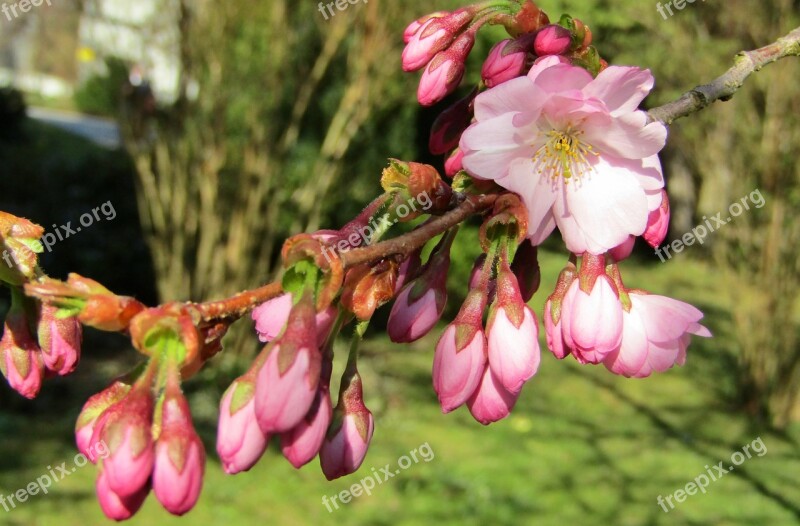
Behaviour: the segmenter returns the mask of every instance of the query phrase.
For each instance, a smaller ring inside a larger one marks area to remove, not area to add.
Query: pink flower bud
[[[251,314],[251,318],[255,321],[255,329],[259,336],[260,341],[265,342],[271,341],[278,337],[283,330],[287,323],[292,306],[292,297],[290,293],[285,293],[277,297],[267,301],[254,308]]]
[[[460,9],[443,17],[432,17],[422,23],[410,37],[402,54],[402,66],[404,71],[408,72],[415,71],[422,68],[431,61],[438,52],[450,46],[463,29],[473,19],[473,12],[468,9]],[[413,30],[410,25],[407,31]]]
[[[168,512],[174,515],[183,515],[193,508],[199,497],[202,487],[205,464],[205,450],[202,442],[194,429],[188,404],[176,383],[168,386],[162,408],[161,432],[155,444],[155,456],[152,483],[155,496]]]
[[[619,347],[622,335],[622,307],[613,284],[607,276],[599,275],[589,295],[580,288],[580,280],[574,281],[567,293],[562,304],[561,318],[564,341],[578,361],[582,363],[600,363],[611,352]]]
[[[438,53],[428,64],[420,80],[417,94],[419,103],[424,106],[432,106],[454,91],[458,86],[463,78],[465,70],[465,61],[475,43],[474,30],[463,34],[447,49]]]
[[[333,410],[328,387],[321,387],[318,391],[312,408],[303,420],[291,430],[281,435],[281,447],[284,455],[294,467],[298,469],[313,459],[321,449],[329,425],[331,421]]]
[[[38,324],[38,340],[41,347],[43,360],[46,368],[62,376],[69,374],[75,369],[80,357],[82,338],[82,327],[77,318],[72,317],[60,319],[56,317],[57,307],[44,303],[41,308],[40,316]]]
[[[572,36],[569,30],[559,25],[551,24],[541,29],[537,34],[534,43],[535,53],[541,57],[551,55],[561,55],[569,50],[572,44]]]
[[[463,164],[464,152],[458,147],[453,153],[445,162],[445,172],[447,176],[453,178],[459,171],[463,170]]]
[[[223,396],[220,405],[220,414],[217,435],[217,452],[222,462],[223,468],[227,474],[234,474],[251,469],[261,457],[267,446],[268,438],[263,432],[258,424],[255,413],[254,404],[255,385],[246,375],[233,382]]]
[[[432,127],[429,142],[429,151],[435,155],[441,155],[451,151],[458,146],[462,133],[468,128],[473,119],[473,103],[478,93],[477,87],[466,96],[454,103],[438,115]]]
[[[668,195],[665,190],[662,190],[662,198],[661,205],[656,209],[650,212],[647,225],[645,231],[642,236],[651,246],[655,248],[659,247],[664,240],[668,232],[670,217],[670,208]]]
[[[482,329],[454,323],[446,328],[437,345],[434,357],[433,370],[433,384],[442,408],[443,413],[447,413],[457,408],[466,402],[473,393],[480,383],[486,361],[486,339]]]
[[[8,312],[4,325],[4,330],[0,345],[0,370],[7,380],[10,386],[24,397],[31,399],[35,398],[40,390],[44,374],[44,366],[39,346],[31,334],[26,316],[23,310],[12,305],[12,309]]]
[[[609,251],[609,255],[613,258],[615,262],[619,262],[624,260],[628,258],[632,252],[635,244],[636,236],[629,236],[628,239],[621,244],[614,248]]]
[[[516,44],[514,40],[506,39],[496,44],[491,50],[487,58],[483,64],[481,74],[483,80],[487,87],[491,88],[512,79],[520,76],[525,73],[528,56],[527,50],[520,45]]]
[[[505,268],[501,268],[497,280],[497,300],[490,313],[488,324],[488,359],[491,370],[496,380],[510,393],[519,393],[523,385],[537,372],[540,360],[540,351],[538,341],[538,322],[534,314],[522,300],[516,278],[505,262]]]
[[[260,341],[265,342],[271,341],[278,337],[287,324],[292,306],[292,296],[288,292],[267,301],[256,307],[251,314],[251,318],[255,321],[255,325]],[[335,308],[330,307],[317,314],[316,319],[317,324],[318,344],[322,345],[335,319]]]
[[[335,410],[333,422],[330,427],[320,450],[320,463],[323,473],[329,481],[355,472],[361,465],[366,455],[374,430],[374,417],[364,404],[363,397],[363,390],[361,378],[357,371],[348,367],[343,378],[339,396],[339,401]]]
[[[397,343],[407,343],[415,341],[426,335],[433,328],[440,318],[446,304],[447,295],[443,282],[441,287],[425,289],[427,282],[423,280],[416,280],[408,285],[400,294],[393,305],[390,314],[387,328],[390,339]]]
[[[707,328],[699,324],[703,316],[702,312],[690,305],[671,298],[628,291],[631,304],[630,312],[623,311],[623,328],[621,347],[608,355],[603,362],[607,369],[614,373],[629,377],[644,378],[655,372],[662,372],[676,365],[683,365],[691,334],[704,337],[712,336]]]
[[[101,461],[109,490],[121,497],[128,497],[136,494],[147,485],[153,468],[154,456],[152,430],[152,422],[153,400],[148,387],[135,387],[125,398],[104,413],[102,427],[99,431],[100,440],[106,444],[111,454]]]
[[[314,399],[319,381],[321,364],[321,355],[317,347],[315,312],[311,297],[307,294],[292,310],[287,328],[283,336],[266,349],[267,357],[257,376],[255,395],[255,411],[258,422],[265,434],[286,432],[298,425],[308,412]]]
[[[117,379],[111,385],[102,391],[90,397],[84,405],[78,417],[75,427],[76,443],[79,451],[83,454],[94,464],[97,459],[96,445],[99,438],[99,433],[95,437],[95,427],[102,427],[102,424],[98,425],[102,415],[113,405],[121,400],[130,392],[131,386],[126,379]]]
[[[498,421],[509,415],[515,404],[519,395],[506,390],[493,372],[490,367],[486,367],[483,373],[480,384],[467,402],[470,412],[477,421],[484,425]]]
[[[544,308],[544,322],[546,334],[546,340],[548,347],[556,358],[560,360],[569,355],[571,351],[564,342],[562,334],[561,321],[560,316],[558,322],[553,321],[553,302],[548,298]]]
[[[131,518],[141,507],[149,492],[150,488],[149,482],[135,493],[126,497],[122,497],[115,493],[109,486],[107,477],[101,469],[96,481],[96,492],[100,506],[104,514],[110,519],[117,521],[122,521]]]

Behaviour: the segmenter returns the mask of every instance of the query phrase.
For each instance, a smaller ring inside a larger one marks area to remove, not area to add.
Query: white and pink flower
[[[601,254],[620,245],[632,235],[639,236],[645,232],[650,212],[661,206],[664,183],[658,153],[664,146],[668,130],[661,122],[648,122],[647,114],[637,108],[652,88],[655,80],[649,71],[633,67],[608,67],[595,78],[583,68],[564,63],[556,55],[538,60],[526,76],[510,80],[479,95],[474,104],[476,122],[464,132],[459,146],[464,152],[463,166],[474,177],[491,180],[522,197],[529,214],[528,236],[535,245],[539,244],[558,226],[569,250],[575,253]]]

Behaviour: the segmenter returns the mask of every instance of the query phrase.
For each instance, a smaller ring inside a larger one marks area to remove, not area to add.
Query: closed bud
[[[299,424],[289,431],[281,435],[281,448],[285,457],[294,467],[298,469],[313,459],[321,449],[328,428],[332,418],[332,404],[328,387],[321,385],[314,402],[308,414]]]
[[[459,172],[463,169],[463,163],[464,153],[459,147],[449,156],[445,162],[445,172],[448,177],[453,178]]]
[[[486,425],[500,420],[509,415],[517,400],[519,393],[510,392],[504,388],[501,382],[493,372],[490,367],[486,367],[483,373],[480,384],[467,402],[470,413],[481,424]]]
[[[491,50],[482,67],[481,76],[487,87],[491,88],[524,74],[529,63],[529,54],[532,50],[533,35],[529,34],[514,40],[506,39],[496,44]]]
[[[255,411],[260,427],[265,434],[286,432],[300,423],[310,409],[319,383],[321,363],[321,354],[317,346],[315,311],[310,293],[306,294],[292,309],[286,330],[282,336],[267,347],[264,351],[267,355],[257,377],[255,396]]]
[[[10,386],[24,397],[32,399],[38,395],[41,387],[44,375],[44,365],[40,349],[29,328],[29,321],[18,294],[14,292],[14,300],[5,320],[2,339],[0,339],[0,370],[7,380]]]
[[[199,497],[202,487],[205,464],[205,452],[203,444],[194,428],[188,404],[181,392],[176,379],[172,378],[168,382],[161,411],[160,433],[155,444],[155,454],[152,483],[155,496],[168,512],[174,515],[183,515],[194,507]]]
[[[122,378],[114,381],[109,387],[90,397],[84,405],[76,421],[75,430],[76,444],[79,451],[83,454],[94,464],[97,460],[97,442],[93,438],[99,439],[99,433],[95,436],[95,430],[103,414],[113,405],[121,400],[130,392],[131,384],[128,379]]]
[[[501,268],[497,277],[496,300],[491,309],[487,325],[488,345],[488,361],[494,377],[508,392],[518,393],[524,384],[537,372],[540,361],[540,350],[538,340],[538,321],[529,307],[523,302],[516,278],[506,262],[501,262]]]
[[[632,252],[634,247],[636,238],[631,235],[628,239],[616,247],[610,250],[608,254],[615,262],[619,262],[624,260],[628,258]]]
[[[37,329],[38,340],[41,347],[44,364],[47,369],[63,376],[73,372],[79,361],[82,341],[82,328],[80,322],[73,317],[59,319],[56,315],[58,311],[57,307],[47,304],[42,304]]]
[[[267,446],[268,436],[263,433],[257,421],[254,407],[255,384],[250,373],[233,382],[222,397],[217,432],[217,451],[225,472],[232,475],[252,468],[262,456]]]
[[[662,199],[660,207],[650,212],[646,228],[642,236],[648,244],[654,248],[658,248],[664,240],[668,232],[670,217],[670,208],[668,195],[665,190],[662,190]]]
[[[334,413],[333,421],[323,442],[320,452],[320,462],[323,473],[329,481],[355,472],[361,465],[366,455],[374,430],[374,417],[364,404],[362,383],[361,378],[356,370],[352,374],[343,380],[338,403]]]
[[[100,506],[104,514],[110,519],[117,521],[123,521],[128,519],[137,513],[149,493],[150,487],[149,482],[133,494],[123,497],[114,492],[110,487],[108,483],[108,478],[101,468],[96,481],[96,492]]]
[[[534,43],[534,47],[536,54],[540,57],[552,55],[561,55],[569,51],[572,45],[572,35],[569,30],[559,25],[553,24],[541,29],[537,34]]]
[[[102,416],[103,420],[101,429],[97,430],[100,440],[108,447],[109,455],[101,461],[109,490],[120,497],[130,497],[139,493],[149,482],[153,467],[154,455],[152,429],[152,415],[154,403],[149,385],[136,385],[127,396],[107,410]]]
[[[423,106],[431,106],[439,102],[456,89],[460,84],[464,76],[466,59],[475,43],[474,30],[463,34],[447,49],[438,53],[428,64],[420,80],[417,96],[419,103]]]
[[[510,24],[505,25],[510,33],[514,36],[523,35],[527,33],[531,33],[548,24],[549,24],[549,19],[545,12],[540,9],[532,0],[524,0],[520,10],[514,16]]]
[[[402,66],[404,71],[411,72],[422,68],[432,60],[437,53],[451,46],[461,32],[474,17],[474,8],[464,8],[442,17],[432,17],[421,24],[409,39],[402,53]]]

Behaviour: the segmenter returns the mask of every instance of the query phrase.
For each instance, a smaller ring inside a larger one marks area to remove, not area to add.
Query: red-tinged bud
[[[361,265],[347,272],[341,298],[342,306],[354,314],[362,321],[371,319],[376,309],[393,298],[397,274],[397,263],[390,260],[384,260],[374,265]]]
[[[217,451],[225,472],[232,475],[252,468],[262,456],[267,446],[268,436],[263,433],[256,418],[255,409],[255,386],[254,379],[255,375],[251,372],[235,380],[222,397],[217,435]],[[251,371],[258,370],[254,367]]]
[[[205,464],[205,452],[203,444],[194,428],[188,403],[180,390],[176,377],[173,376],[168,382],[161,410],[160,433],[155,444],[155,457],[152,478],[152,486],[156,497],[168,512],[174,515],[183,515],[192,509],[198,500],[202,487]]]
[[[619,262],[624,260],[628,258],[632,252],[635,244],[636,236],[629,236],[628,239],[616,247],[610,250],[608,253],[614,261]]]
[[[497,278],[496,300],[491,307],[487,324],[488,346],[488,361],[495,378],[509,393],[519,393],[523,385],[537,372],[540,361],[540,350],[538,340],[538,321],[531,310],[522,299],[517,280],[506,261],[502,261]]]
[[[452,190],[448,184],[444,182],[439,173],[434,167],[426,164],[389,159],[390,164],[382,173],[381,184],[385,191],[393,196],[393,200],[389,205],[389,210],[399,222],[408,222],[424,214],[441,214],[448,211],[452,195]]]
[[[417,33],[424,23],[433,18],[441,18],[451,14],[446,11],[440,11],[426,15],[414,21],[405,28],[403,36],[404,43],[408,44],[411,40],[413,36]]]
[[[11,309],[5,320],[2,339],[0,339],[0,370],[7,380],[10,386],[24,397],[31,399],[35,398],[40,390],[44,375],[44,366],[40,348],[31,333],[27,315],[21,303],[20,293],[14,292],[14,298]]]
[[[96,492],[100,506],[104,514],[110,519],[117,521],[127,520],[137,513],[150,491],[150,486],[149,482],[132,495],[122,497],[113,491],[108,484],[108,479],[102,468],[98,475],[96,483]]]
[[[513,17],[510,22],[505,25],[507,29],[512,36],[519,36],[528,33],[532,33],[549,23],[549,17],[531,0],[525,0],[521,8]]]
[[[109,408],[124,398],[131,391],[131,384],[129,378],[122,378],[114,381],[109,387],[90,397],[84,405],[76,421],[75,430],[76,443],[79,451],[87,457],[92,463],[96,463],[98,456],[98,447],[99,433],[95,433],[96,428],[101,428],[105,420],[101,421],[102,417]]]
[[[492,371],[490,367],[486,367],[483,373],[480,384],[468,401],[467,405],[472,416],[483,425],[487,425],[505,418],[512,410],[519,396],[519,392],[513,393],[506,390],[500,381]]]
[[[14,285],[20,285],[35,277],[38,260],[38,253],[43,252],[43,247],[39,240],[44,233],[44,229],[28,220],[0,211],[0,260],[0,283],[4,282]]]
[[[431,255],[420,275],[403,289],[397,297],[392,307],[387,326],[387,331],[392,341],[398,343],[407,343],[415,341],[426,335],[435,325],[443,314],[447,299],[446,279],[450,266],[450,250],[457,231],[452,231],[444,236]]]
[[[293,307],[286,330],[283,335],[264,350],[267,355],[257,377],[255,396],[255,413],[262,431],[266,434],[287,432],[298,424],[310,410],[319,384],[321,364],[321,354],[317,346],[316,336],[315,311],[310,293],[306,293],[302,299]]]
[[[453,178],[459,172],[463,169],[463,163],[464,153],[459,147],[449,156],[445,162],[445,172],[448,177]]]
[[[538,259],[538,248],[531,243],[529,239],[525,239],[517,248],[511,268],[515,275],[518,281],[523,301],[527,303],[538,290],[541,282],[541,274]]]
[[[648,244],[654,248],[658,248],[664,240],[668,231],[670,216],[670,208],[668,195],[665,190],[662,190],[662,199],[660,207],[649,213],[647,226],[642,236]]]
[[[410,38],[402,54],[402,66],[404,71],[409,72],[421,69],[432,60],[437,53],[451,46],[458,36],[473,19],[475,12],[473,8],[463,8],[442,17],[433,17],[424,22]]]
[[[569,51],[572,45],[572,34],[568,29],[556,24],[551,24],[541,29],[536,35],[534,43],[534,48],[537,55],[541,57],[552,55],[561,55]]]
[[[479,91],[475,88],[466,96],[456,102],[438,115],[432,127],[429,142],[429,149],[433,155],[442,155],[456,148],[459,143],[462,134],[472,122],[473,116],[473,102]]]
[[[399,268],[395,285],[395,293],[397,293],[409,282],[418,276],[421,266],[421,252],[419,249],[414,251],[402,261]]]
[[[152,420],[154,403],[149,385],[141,384],[132,389],[128,395],[110,408],[101,417],[103,426],[99,430],[99,438],[106,446],[110,454],[102,460],[103,471],[109,489],[121,498],[130,497],[137,494],[148,485],[153,468],[154,458],[152,427]]]
[[[467,57],[471,51],[475,41],[475,31],[468,31],[460,36],[449,48],[438,53],[428,64],[420,80],[417,96],[419,103],[423,106],[431,106],[439,102],[456,89],[462,81],[465,71],[465,64]]]
[[[351,375],[344,379],[340,390],[339,401],[335,410],[333,421],[323,442],[320,452],[320,462],[322,470],[328,480],[332,480],[355,472],[361,465],[366,455],[374,430],[374,417],[364,404],[362,383],[360,375],[355,369]]]
[[[514,39],[506,39],[496,44],[490,52],[482,67],[481,76],[487,87],[491,88],[524,74],[528,70],[530,52],[533,48],[533,33]]]
[[[70,274],[67,282],[46,278],[25,285],[26,294],[37,298],[45,303],[58,307],[66,312],[77,316],[78,320],[85,325],[91,326],[100,330],[116,332],[127,329],[132,318],[145,309],[145,306],[133,298],[124,296],[117,296],[96,281],[74,274]]]
[[[570,354],[571,350],[564,342],[562,333],[561,314],[562,303],[566,294],[577,275],[577,270],[574,264],[570,262],[560,273],[554,291],[545,303],[544,312],[544,322],[546,333],[546,339],[548,347],[557,359],[562,359]]]
[[[43,360],[46,368],[62,376],[73,372],[80,358],[82,339],[82,327],[79,321],[73,317],[59,319],[56,315],[59,309],[53,305],[43,304],[41,307],[37,330],[38,340],[41,347]]]
[[[292,465],[298,469],[313,459],[321,449],[328,428],[332,418],[333,410],[328,386],[321,384],[309,413],[298,425],[288,432],[281,434],[281,446],[283,454]]]

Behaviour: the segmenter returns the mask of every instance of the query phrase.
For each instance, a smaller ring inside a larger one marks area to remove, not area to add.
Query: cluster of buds
[[[654,372],[662,372],[676,365],[683,365],[691,334],[710,338],[710,332],[698,323],[704,315],[692,306],[674,299],[624,287],[618,267],[615,263],[607,263],[607,257],[585,253],[581,258],[580,270],[571,262],[562,270],[553,293],[546,302],[544,318],[548,347],[559,360],[571,354],[582,364],[602,364],[612,373],[639,378],[650,376]]]
[[[0,247],[2,254],[0,265],[0,285],[8,287],[11,297],[11,305],[3,324],[3,333],[0,339],[0,370],[12,388],[30,400],[38,395],[44,379],[51,376],[65,376],[74,371],[80,358],[82,338],[82,327],[76,318],[60,310],[56,304],[24,296],[24,287],[40,278],[41,272],[38,266],[38,253],[43,250],[39,239],[43,233],[43,228],[27,220],[0,211]]]
[[[173,515],[182,515],[193,509],[201,492],[205,467],[205,448],[194,427],[188,403],[181,390],[182,370],[193,367],[201,348],[201,336],[186,314],[176,314],[174,307],[161,311],[152,308],[135,320],[131,327],[131,335],[139,351],[148,356],[148,362],[128,375],[113,382],[110,386],[87,400],[76,423],[76,442],[80,451],[99,467],[95,488],[101,508],[109,518],[119,521],[128,519],[138,511],[151,489],[162,506]],[[96,452],[102,448],[108,454],[98,458]]]
[[[433,364],[433,385],[445,414],[466,403],[474,419],[485,425],[505,418],[512,410],[524,384],[534,376],[539,367],[538,322],[536,316],[526,304],[517,274],[512,270],[510,261],[519,244],[526,225],[524,210],[516,197],[508,194],[496,202],[495,207],[481,229],[481,239],[486,253],[476,261],[468,294],[455,319],[445,329],[437,344]],[[520,273],[526,282],[532,281],[527,272],[538,273],[538,264],[526,265],[525,272]],[[527,260],[531,254],[530,249],[524,248],[518,254]],[[489,304],[487,323],[484,329],[483,318]]]

